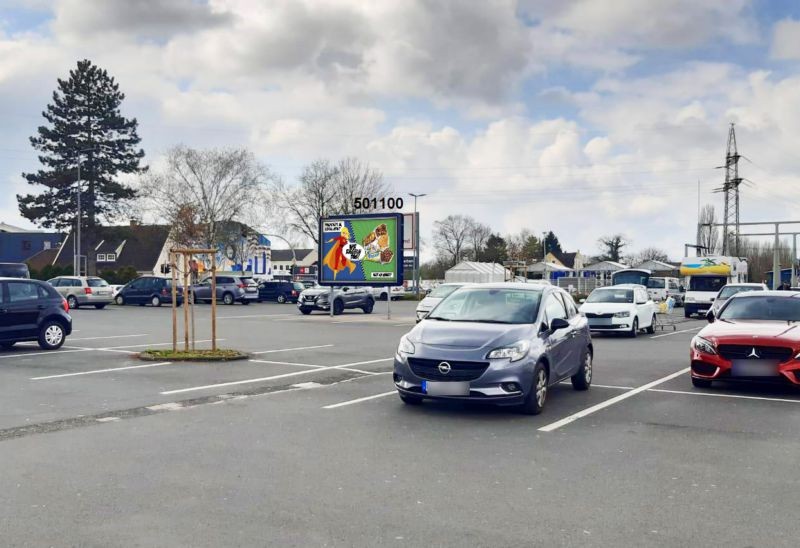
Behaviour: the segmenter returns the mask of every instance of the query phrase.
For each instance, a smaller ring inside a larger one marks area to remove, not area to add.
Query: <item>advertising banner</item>
[[[419,219],[419,213],[417,212],[416,216],[412,213],[407,213],[403,215],[404,220],[403,239],[403,249],[408,250],[413,250],[416,246],[416,235]]]
[[[319,247],[320,267],[318,273],[318,280],[321,285],[399,286],[403,284],[403,218],[401,214],[382,213],[382,214],[339,216],[320,219],[319,232]]]

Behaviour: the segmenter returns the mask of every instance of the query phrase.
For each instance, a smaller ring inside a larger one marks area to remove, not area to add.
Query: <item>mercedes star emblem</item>
[[[438,365],[438,369],[441,374],[446,375],[450,373],[451,369],[451,365],[447,362],[440,362]]]
[[[751,353],[746,357],[751,358],[760,358],[760,356],[756,350],[755,346],[754,348],[753,346]]]

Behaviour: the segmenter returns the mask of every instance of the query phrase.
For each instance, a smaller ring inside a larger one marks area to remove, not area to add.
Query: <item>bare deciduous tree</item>
[[[477,261],[483,260],[483,254],[488,240],[492,233],[490,227],[474,220],[469,231],[469,242],[471,247],[473,259]]]
[[[713,205],[707,204],[702,208],[700,216],[700,224],[698,236],[699,240],[698,245],[702,246],[706,249],[701,251],[708,255],[713,255],[719,252],[720,248],[720,227],[710,226],[720,222],[716,214],[716,210]]]
[[[667,252],[657,247],[648,247],[643,249],[633,256],[632,259],[633,264],[640,264],[649,261],[656,261],[665,262],[669,261]]]
[[[266,189],[270,174],[266,167],[259,163],[251,152],[245,149],[215,149],[199,150],[180,145],[168,150],[166,168],[148,173],[142,178],[141,193],[156,216],[174,227],[173,236],[178,243],[205,246],[215,246],[221,243],[223,228],[234,222],[258,224],[259,212],[265,210],[268,200]]]
[[[355,158],[346,158],[335,164],[323,159],[317,160],[304,167],[297,185],[287,185],[280,181],[275,184],[273,190],[279,208],[286,213],[283,221],[287,230],[294,232],[318,244],[318,222],[321,217],[332,215],[362,213],[366,211],[354,209],[355,198],[389,198],[394,190],[384,181],[381,173]]]
[[[466,250],[470,235],[470,231],[474,224],[474,220],[470,217],[462,215],[451,215],[440,221],[435,221],[435,226],[433,238],[434,244],[437,248],[437,253],[447,260],[451,267],[464,258],[463,257]]]
[[[598,239],[598,245],[601,250],[601,259],[610,261],[619,262],[622,257],[622,250],[630,244],[629,240],[622,234],[615,234],[608,236],[604,236]]]

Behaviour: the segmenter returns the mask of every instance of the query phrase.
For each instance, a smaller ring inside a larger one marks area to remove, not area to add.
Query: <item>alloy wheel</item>
[[[584,371],[584,377],[586,384],[590,384],[592,379],[592,354],[589,352],[587,352],[585,360]]]
[[[535,392],[537,403],[539,407],[543,407],[546,399],[547,393],[547,376],[545,371],[543,368],[538,371],[536,382]]]

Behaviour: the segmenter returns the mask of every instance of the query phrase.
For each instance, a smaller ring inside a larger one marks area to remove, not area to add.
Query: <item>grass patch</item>
[[[146,361],[161,361],[165,360],[174,361],[227,361],[247,359],[249,355],[241,351],[230,349],[219,349],[215,350],[205,349],[199,349],[186,351],[182,350],[174,351],[170,349],[149,349],[139,353],[139,358]]]

